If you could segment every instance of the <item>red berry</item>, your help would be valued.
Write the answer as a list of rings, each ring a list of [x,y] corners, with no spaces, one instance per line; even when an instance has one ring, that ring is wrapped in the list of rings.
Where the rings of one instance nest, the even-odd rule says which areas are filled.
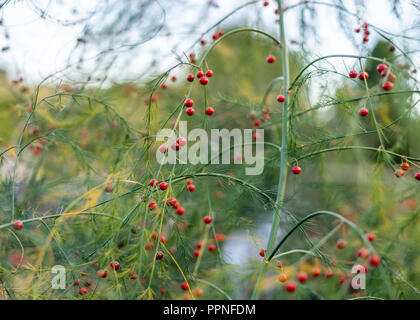
[[[212,222],[212,218],[209,216],[205,216],[203,219],[203,220],[205,224],[210,224]]]
[[[364,43],[368,42],[368,36],[364,36],[363,38],[363,42],[366,42]]]
[[[257,127],[259,127],[261,125],[261,121],[258,119],[257,118],[254,122],[254,126]]]
[[[156,254],[156,260],[162,260],[164,256],[164,254],[160,251],[159,250]]]
[[[164,244],[165,242],[166,244],[166,237],[165,236],[161,236],[160,238],[160,242]]]
[[[214,108],[210,107],[209,106],[206,110],[206,114],[210,116],[214,114],[215,111]]]
[[[366,36],[370,35],[370,31],[369,30],[365,30],[364,33]]]
[[[313,277],[317,277],[321,274],[321,270],[319,268],[315,267],[312,269],[312,275]]]
[[[270,57],[269,55],[266,59],[267,63],[271,64],[275,62],[276,58],[275,60],[275,57],[270,55]]]
[[[379,266],[381,260],[379,256],[375,255],[373,255],[370,260],[370,264],[375,267]]]
[[[162,153],[166,153],[168,147],[164,144],[163,144],[159,147],[159,151]]]
[[[386,91],[391,91],[393,88],[393,83],[389,81],[385,81],[382,86],[383,90]]]
[[[109,193],[112,192],[113,188],[112,185],[108,184],[107,186],[106,184],[105,191],[105,192]]]
[[[188,82],[193,82],[194,80],[194,75],[192,74],[188,74],[187,79]]]
[[[195,104],[194,103],[192,99],[186,99],[185,103],[183,104],[187,107],[191,107]]]
[[[188,191],[190,192],[194,192],[196,188],[194,184],[189,184],[187,187]]]
[[[159,182],[157,180],[153,179],[151,179],[149,183],[149,185],[153,187],[158,185]]]
[[[401,169],[405,170],[409,170],[410,169],[410,165],[408,163],[404,162],[401,164]]]
[[[217,40],[219,36],[218,33],[214,33],[216,34],[213,34],[212,38],[214,39],[212,40]]]
[[[200,78],[199,81],[202,85],[207,85],[208,83],[209,82],[207,77],[204,76]]]
[[[79,290],[79,294],[82,295],[86,295],[88,292],[86,288],[82,288]]]
[[[152,249],[153,247],[154,249],[154,243],[152,242],[147,242],[145,245],[145,249],[148,250]]]
[[[357,33],[361,32],[360,31],[360,28],[356,28],[355,31]]]
[[[364,108],[359,109],[358,113],[359,113],[360,116],[364,117],[368,115],[369,114],[369,110],[368,109],[363,107]]]
[[[351,70],[349,74],[349,77],[352,78],[356,78],[358,76],[358,72],[355,70]]]
[[[218,31],[218,36],[220,37],[224,35],[224,31],[223,30],[219,30],[221,31]]]
[[[268,1],[264,1],[263,4],[264,6],[268,6],[269,4],[269,2]]]
[[[297,284],[293,281],[289,281],[291,282],[286,283],[285,288],[286,291],[290,293],[291,293],[295,292],[297,288]]]
[[[113,270],[118,270],[120,267],[120,265],[118,261],[114,261],[110,263],[110,268]]]
[[[172,207],[173,206],[177,203],[177,200],[174,198],[173,197],[169,198],[169,203]]]
[[[364,71],[365,72],[360,72],[359,75],[359,79],[362,80],[366,79],[367,81],[368,77],[368,73]]]
[[[179,143],[174,142],[171,146],[172,149],[177,151],[181,148],[180,147]]]
[[[172,76],[171,79],[172,82],[176,82],[177,79],[176,76]]]
[[[107,277],[107,273],[109,273],[105,270],[98,270],[97,273],[98,276],[102,278],[106,278]]]
[[[397,169],[394,173],[394,175],[398,178],[402,177],[403,175],[404,177],[404,171],[400,169]]]
[[[281,103],[285,102],[286,98],[284,95],[278,95],[277,97],[277,101]]]
[[[415,178],[416,180],[420,180],[420,173],[416,173]]]
[[[206,43],[207,42],[203,39],[200,40],[201,45],[203,45],[203,47]]]
[[[151,202],[150,202],[148,206],[150,210],[153,210],[157,208],[157,203],[153,201]]]
[[[347,243],[346,240],[342,239],[339,239],[337,242],[337,248],[340,249],[345,249],[347,247]]]
[[[167,89],[168,85],[166,83],[162,83],[161,86],[162,89]]]
[[[300,283],[304,283],[308,280],[308,276],[306,272],[299,272],[297,275],[297,279]]]
[[[162,190],[166,190],[168,188],[168,184],[166,182],[162,182],[159,184],[159,188]]]
[[[252,139],[255,141],[260,139],[260,135],[256,132],[254,133],[253,134]]]
[[[74,286],[79,286],[80,284],[79,280],[77,280],[74,282]]]
[[[294,166],[292,169],[292,172],[297,175],[301,173],[302,169],[298,166]]]
[[[185,146],[187,142],[187,140],[183,137],[179,137],[176,142],[177,143],[181,146]]]
[[[178,215],[183,215],[185,211],[184,208],[180,207],[179,207],[176,212]]]
[[[13,224],[13,228],[16,230],[21,230],[23,227],[24,226],[22,221],[18,220],[16,220]]]
[[[367,259],[369,256],[369,250],[368,250],[365,248],[360,248],[357,253],[357,256],[363,258],[363,259]]]
[[[262,248],[259,253],[259,254],[261,257],[265,257],[266,253],[266,249],[264,248]]]
[[[138,275],[134,272],[132,272],[129,276],[130,279],[134,280],[138,279]]]
[[[206,71],[206,76],[210,78],[211,77],[213,76],[213,71],[209,69],[209,70]]]
[[[367,233],[369,234],[366,234],[366,237],[369,242],[373,242],[375,239],[375,234],[371,233]]]
[[[367,274],[369,270],[367,266],[365,265],[357,265],[356,267],[356,271],[359,275],[362,271],[366,274]]]
[[[185,291],[188,291],[189,289],[189,285],[185,282],[184,281],[181,285],[181,289]]]
[[[190,116],[194,115],[195,111],[194,108],[190,107],[186,109],[186,113],[189,117]]]
[[[161,290],[160,288],[160,293],[163,295],[167,294],[167,290],[163,288]]]
[[[197,249],[201,249],[202,247],[202,242],[201,241],[197,241],[195,245]]]
[[[155,232],[153,232],[151,236],[152,238],[152,239],[156,240],[158,238],[158,234],[155,230]]]
[[[332,268],[328,268],[325,273],[326,278],[330,278],[334,276],[334,272],[330,269]]]
[[[204,72],[200,70],[197,74],[197,78],[199,79],[203,77],[204,76]]]
[[[212,252],[216,251],[217,248],[216,245],[212,244],[211,243],[208,247],[208,251]]]
[[[200,250],[195,250],[193,253],[194,257],[198,258],[200,255]]]
[[[368,24],[367,23],[363,23],[362,26],[363,29],[367,29],[368,28]]]
[[[384,72],[382,71],[387,71],[388,67],[384,64],[379,64],[377,67],[377,71],[380,73]]]

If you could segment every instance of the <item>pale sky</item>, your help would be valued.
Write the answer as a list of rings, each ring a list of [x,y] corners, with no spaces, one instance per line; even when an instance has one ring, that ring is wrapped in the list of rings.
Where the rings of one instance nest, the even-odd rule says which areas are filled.
[[[75,45],[77,39],[82,33],[83,24],[65,26],[40,18],[34,7],[34,3],[50,12],[55,18],[72,19],[87,16],[92,8],[104,2],[100,0],[83,1],[79,0],[25,0],[23,1],[12,1],[0,11],[4,26],[0,31],[0,43],[2,47],[11,46],[10,51],[0,52],[0,68],[6,69],[14,79],[21,76],[29,83],[36,83],[50,74],[65,67]],[[159,57],[159,70],[164,71],[177,62],[173,49],[177,43],[176,54],[181,55],[202,32],[236,7],[248,1],[232,0],[212,0],[219,5],[218,9],[209,9],[205,19],[200,24],[202,10],[207,1],[201,0],[184,0],[183,4],[166,12],[166,23],[174,34],[167,38],[162,32],[152,40],[142,45],[135,51],[126,53],[122,51],[110,72],[111,77],[116,81],[136,79],[149,69],[153,59]],[[318,6],[318,18],[317,27],[320,43],[315,43],[308,39],[313,57],[330,54],[358,54],[361,48],[356,48],[340,28],[333,9],[323,6]],[[407,29],[419,24],[420,12],[413,7],[410,0],[402,0],[402,19],[398,20],[391,13],[391,8],[386,0],[366,0],[363,17],[368,22],[387,31],[398,34]],[[274,23],[276,17],[274,13],[276,6],[275,1],[271,0],[269,7],[263,7],[261,2],[241,10],[222,24],[222,28],[247,20],[254,27],[260,14],[264,23],[258,27],[277,35],[278,29]],[[287,40],[300,40],[296,9],[286,12]],[[356,11],[352,1],[343,1],[352,13]],[[409,35],[420,38],[420,28],[417,26],[417,35],[414,29]],[[164,6],[167,0],[155,1],[157,11],[159,5]],[[370,44],[374,43],[378,36],[374,32],[370,37]],[[10,42],[3,37],[4,30],[8,31]],[[91,51],[83,57],[95,56],[97,52]],[[352,18],[352,29],[357,27],[357,21]],[[78,15],[70,13],[74,7],[78,9]],[[411,49],[415,49],[419,42],[413,41]],[[285,1],[286,6],[299,1]],[[400,39],[392,38],[398,43],[402,43]],[[195,25],[194,32],[189,31]],[[207,41],[212,36],[208,34]],[[292,49],[297,46],[290,45]],[[155,18],[159,20],[159,14]]]

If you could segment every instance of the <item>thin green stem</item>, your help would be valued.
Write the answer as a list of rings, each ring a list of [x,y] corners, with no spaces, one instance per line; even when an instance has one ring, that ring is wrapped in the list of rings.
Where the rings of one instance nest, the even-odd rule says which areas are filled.
[[[282,71],[283,81],[283,95],[287,98],[283,104],[282,125],[282,139],[280,159],[280,169],[279,178],[276,201],[276,207],[272,219],[271,229],[267,245],[267,250],[269,253],[272,249],[276,240],[280,219],[280,208],[283,204],[285,193],[287,177],[287,143],[288,121],[288,99],[289,73],[288,56],[284,24],[284,19],[281,0],[277,0],[279,11],[280,21],[279,26],[280,30]],[[267,271],[268,264],[264,261],[263,261],[260,266],[256,283],[252,295],[252,299],[258,299],[259,297],[264,278]]]

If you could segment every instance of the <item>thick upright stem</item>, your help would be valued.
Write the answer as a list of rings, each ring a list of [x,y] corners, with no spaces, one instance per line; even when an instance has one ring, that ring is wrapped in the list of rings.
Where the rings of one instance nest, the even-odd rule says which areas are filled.
[[[283,87],[283,95],[287,98],[283,104],[282,125],[282,143],[280,159],[280,170],[279,179],[276,202],[275,211],[273,215],[270,234],[267,246],[267,254],[270,254],[276,241],[280,218],[280,214],[282,209],[284,199],[287,176],[287,144],[288,122],[288,108],[287,110],[289,96],[288,92],[289,86],[289,70],[288,57],[284,25],[284,19],[281,0],[277,0],[280,18],[280,24],[279,22],[280,29],[282,72],[284,78]],[[252,299],[258,299],[265,275],[267,271],[268,264],[264,261],[260,267],[258,277],[252,295]]]

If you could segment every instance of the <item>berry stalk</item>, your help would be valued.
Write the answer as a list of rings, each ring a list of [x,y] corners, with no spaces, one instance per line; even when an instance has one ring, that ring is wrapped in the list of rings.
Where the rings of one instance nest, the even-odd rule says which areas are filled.
[[[280,167],[279,180],[276,200],[275,211],[273,215],[270,233],[268,243],[266,248],[269,254],[271,253],[275,243],[280,220],[281,207],[283,206],[284,197],[286,188],[287,174],[287,143],[288,121],[288,101],[289,75],[288,56],[284,25],[284,19],[281,0],[277,0],[279,11],[280,43],[281,47],[280,47],[282,63],[283,87],[283,94],[286,98],[283,104],[282,123],[282,139],[280,159]],[[259,269],[258,276],[252,295],[252,299],[258,299],[259,297],[264,278],[267,271],[268,265],[264,260]]]

